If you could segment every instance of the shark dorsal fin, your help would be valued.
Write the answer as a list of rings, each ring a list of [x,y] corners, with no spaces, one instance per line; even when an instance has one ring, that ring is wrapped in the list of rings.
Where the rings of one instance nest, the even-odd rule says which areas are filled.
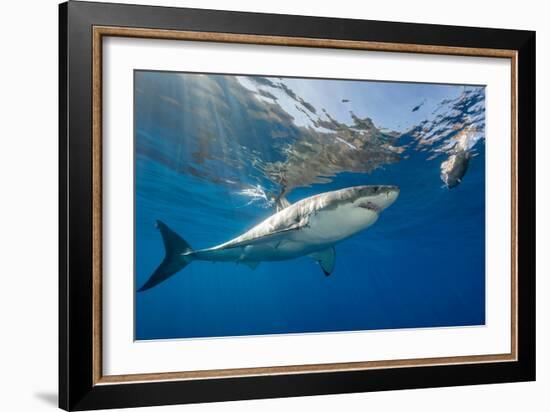
[[[283,196],[281,196],[276,199],[276,211],[278,212],[290,206],[292,204]]]

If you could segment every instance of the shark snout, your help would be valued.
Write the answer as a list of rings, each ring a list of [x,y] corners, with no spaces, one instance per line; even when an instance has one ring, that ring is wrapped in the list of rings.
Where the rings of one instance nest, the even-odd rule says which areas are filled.
[[[397,199],[399,195],[400,191],[400,189],[396,186],[391,186],[391,190],[390,188],[386,193],[386,203],[384,208],[386,208],[393,204]]]
[[[356,203],[357,206],[371,211],[380,212],[393,204],[398,197],[400,191],[398,186],[366,186],[365,195],[359,198],[359,199]]]

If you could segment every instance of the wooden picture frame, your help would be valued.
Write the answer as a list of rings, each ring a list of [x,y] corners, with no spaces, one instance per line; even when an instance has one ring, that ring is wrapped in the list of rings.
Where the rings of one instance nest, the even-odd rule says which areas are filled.
[[[60,98],[59,122],[60,126],[59,163],[60,189],[59,306],[59,406],[66,410],[80,410],[326,394],[535,380],[535,32],[294,16],[82,2],[60,4],[60,65],[59,76]],[[512,136],[511,179],[512,187],[510,224],[512,228],[511,249],[511,353],[503,354],[266,367],[121,375],[102,375],[102,181],[109,177],[102,175],[102,40],[107,36],[118,37],[286,46],[501,58],[511,60],[512,88],[510,117]]]

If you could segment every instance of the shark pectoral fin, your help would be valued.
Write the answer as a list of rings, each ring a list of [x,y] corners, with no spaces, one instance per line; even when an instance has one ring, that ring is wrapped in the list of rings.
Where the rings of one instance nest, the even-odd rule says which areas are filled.
[[[325,275],[328,276],[333,272],[335,265],[335,250],[333,246],[328,248],[308,255],[308,256],[317,261],[321,267]]]
[[[253,270],[255,270],[258,266],[261,263],[257,261],[244,261],[243,264],[247,266]]]

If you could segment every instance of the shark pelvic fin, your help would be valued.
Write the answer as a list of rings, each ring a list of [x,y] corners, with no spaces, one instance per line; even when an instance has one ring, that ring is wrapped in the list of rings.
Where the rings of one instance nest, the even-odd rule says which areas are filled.
[[[242,263],[250,268],[250,269],[255,270],[258,266],[261,263],[257,261],[243,261]]]
[[[325,276],[329,276],[333,272],[335,265],[335,250],[333,246],[329,248],[307,255],[318,262],[324,272]]]

